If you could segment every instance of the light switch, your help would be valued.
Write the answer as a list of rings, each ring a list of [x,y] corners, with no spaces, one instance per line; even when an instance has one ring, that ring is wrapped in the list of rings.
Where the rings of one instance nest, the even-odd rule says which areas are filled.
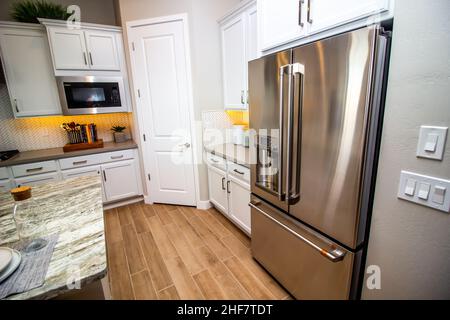
[[[428,134],[426,142],[424,149],[427,152],[435,153],[437,145],[439,137],[439,135],[435,134]]]
[[[435,203],[440,204],[444,204],[446,191],[446,188],[442,186],[435,186],[434,191],[432,197],[432,201]]]
[[[407,179],[406,185],[404,193],[409,196],[414,196],[416,187],[416,180],[412,179]]]
[[[439,160],[442,160],[444,152],[448,127],[443,127],[421,126],[420,131],[418,144],[417,149],[417,157]]]
[[[448,213],[450,212],[450,180],[447,180],[435,177],[428,176],[406,171],[401,171],[397,197],[401,199]]]
[[[428,200],[430,189],[431,185],[428,183],[420,183],[419,186],[418,198],[422,199],[423,200]]]

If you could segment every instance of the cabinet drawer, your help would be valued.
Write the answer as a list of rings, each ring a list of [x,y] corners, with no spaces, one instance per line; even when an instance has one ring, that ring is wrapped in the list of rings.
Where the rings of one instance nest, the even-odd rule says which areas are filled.
[[[247,168],[241,165],[239,165],[233,162],[228,162],[227,166],[228,170],[228,174],[247,183],[251,182],[250,181],[250,169]]]
[[[211,153],[207,153],[206,156],[206,160],[208,165],[219,168],[226,171],[226,160],[223,158],[219,156],[214,155]]]
[[[100,176],[101,174],[101,168],[98,164],[97,166],[93,166],[68,170],[63,171],[62,173],[62,177],[64,180],[67,179],[83,176]]]
[[[39,162],[21,165],[12,166],[12,169],[14,177],[21,177],[51,172],[57,171],[57,166],[56,161],[46,161],[44,162]]]
[[[35,186],[50,182],[57,181],[61,181],[59,173],[55,172],[54,173],[50,173],[37,175],[15,179],[15,182],[17,186],[21,186],[25,185],[30,186]]]
[[[13,184],[12,184],[11,180],[7,179],[5,180],[0,180],[0,193],[7,192],[8,192],[13,188]]]
[[[103,163],[118,161],[124,160],[133,159],[135,158],[134,151],[133,149],[129,149],[127,150],[123,150],[106,153],[101,154],[102,162]]]
[[[102,162],[102,158],[101,154],[94,154],[90,155],[76,157],[63,159],[59,160],[60,164],[62,170],[88,166],[99,164]]]
[[[8,171],[6,167],[0,167],[0,179],[7,179],[9,178]]]

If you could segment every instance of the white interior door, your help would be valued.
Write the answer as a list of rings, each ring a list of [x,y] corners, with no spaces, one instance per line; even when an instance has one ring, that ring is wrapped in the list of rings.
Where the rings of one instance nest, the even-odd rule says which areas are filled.
[[[128,28],[130,41],[132,42],[131,49],[132,70],[137,98],[140,131],[147,137],[143,142],[144,154],[144,167],[149,176],[147,183],[150,202],[154,202],[187,205],[196,205],[196,200],[192,144],[190,128],[190,105],[188,61],[188,52],[183,19],[167,22],[142,24]]]

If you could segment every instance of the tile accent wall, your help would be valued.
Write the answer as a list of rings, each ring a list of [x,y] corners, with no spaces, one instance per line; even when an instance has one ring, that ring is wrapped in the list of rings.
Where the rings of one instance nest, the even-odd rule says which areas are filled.
[[[211,146],[229,142],[232,138],[228,136],[230,131],[226,129],[232,129],[233,121],[227,113],[223,110],[214,110],[206,111],[202,112],[202,132],[203,142],[204,146]]]

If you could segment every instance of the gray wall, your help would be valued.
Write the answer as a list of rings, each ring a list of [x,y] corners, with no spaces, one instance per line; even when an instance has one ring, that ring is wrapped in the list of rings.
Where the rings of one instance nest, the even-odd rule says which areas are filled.
[[[127,21],[184,13],[188,13],[190,32],[191,60],[192,66],[193,88],[195,120],[200,121],[202,110],[219,109],[223,108],[222,94],[221,49],[219,27],[217,21],[240,1],[238,0],[116,0],[118,11],[124,31],[125,44],[127,43],[125,26]],[[200,200],[209,200],[208,191],[207,171],[205,164],[199,164],[199,176]],[[201,148],[201,128],[197,126],[197,143]],[[199,147],[197,158],[202,159],[202,153]],[[127,59],[129,64],[129,55],[127,51]]]
[[[115,25],[116,21],[114,5],[114,0],[49,0],[49,1],[67,6],[72,4],[80,6],[81,10],[81,18],[82,22],[98,23],[99,24]],[[13,19],[9,16],[10,6],[13,2],[20,1],[18,0],[0,0],[0,20],[4,20],[8,21]]]
[[[363,292],[363,299],[450,299],[450,214],[441,212],[400,200],[396,198],[400,172],[403,169],[427,175],[450,179],[450,138],[448,136],[444,161],[437,161],[420,159],[415,157],[420,125],[450,126],[450,1],[446,0],[423,1],[419,0],[397,0],[396,4],[390,74],[378,177],[370,236],[367,265],[378,265],[381,269],[381,290],[370,290],[364,287]]]

